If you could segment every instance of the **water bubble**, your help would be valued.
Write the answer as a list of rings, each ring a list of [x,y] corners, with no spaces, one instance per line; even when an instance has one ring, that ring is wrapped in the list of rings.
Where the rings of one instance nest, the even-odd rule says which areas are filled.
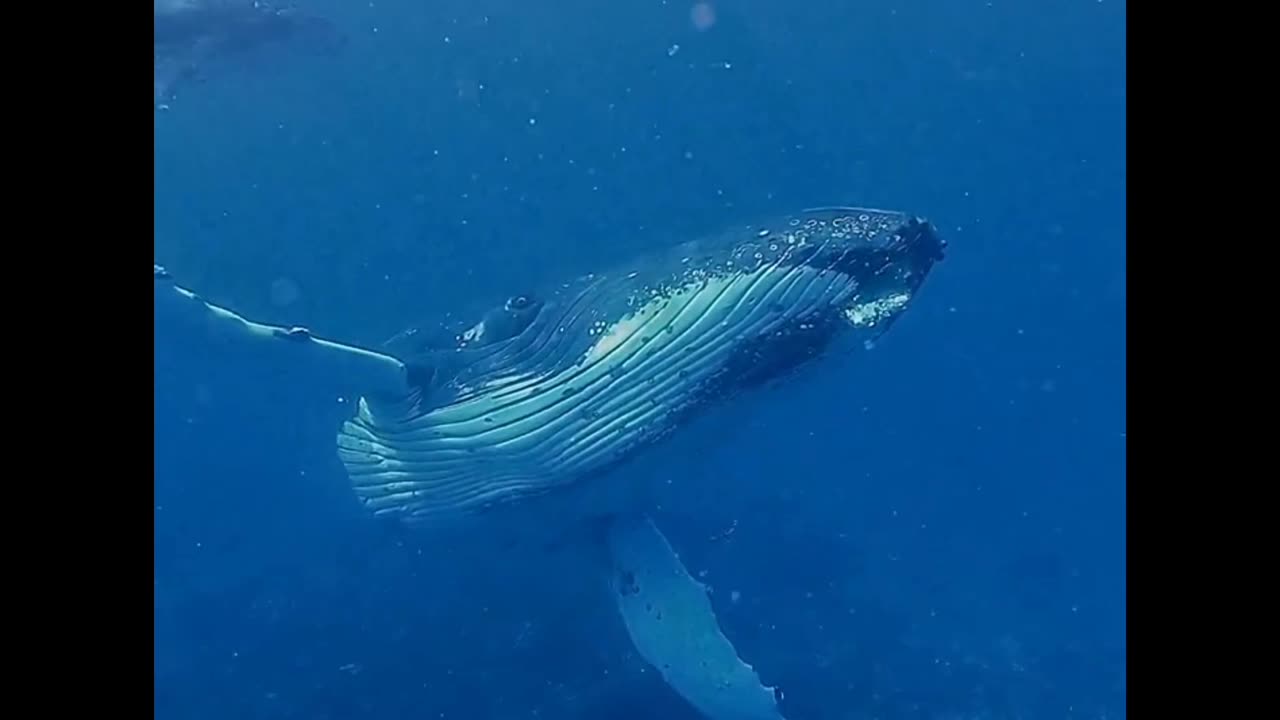
[[[690,15],[691,21],[695,29],[699,31],[704,31],[709,29],[716,23],[716,15],[715,10],[711,3],[707,2],[698,2],[691,7]]]
[[[273,281],[270,288],[270,299],[273,305],[277,307],[286,307],[296,302],[300,296],[300,290],[297,284],[289,278],[285,277],[281,277]]]

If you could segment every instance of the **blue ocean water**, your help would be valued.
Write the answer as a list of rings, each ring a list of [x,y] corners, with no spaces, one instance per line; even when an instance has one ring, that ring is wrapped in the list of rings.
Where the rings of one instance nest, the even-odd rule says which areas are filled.
[[[877,346],[837,373],[814,373],[749,402],[735,423],[703,429],[671,451],[686,453],[662,522],[687,563],[711,588],[727,634],[783,697],[789,720],[1125,718],[1125,4],[1121,2],[940,0],[780,3],[753,0],[584,2],[297,0],[300,9],[328,19],[349,38],[341,53],[316,55],[283,43],[214,68],[155,114],[155,257],[185,284],[252,317],[375,345],[410,324],[768,212],[839,203],[902,209],[931,219],[950,245],[913,306]],[[607,604],[588,602],[592,581],[531,550],[484,556],[371,522],[354,503],[333,449],[333,431],[350,407],[308,392],[304,377],[198,347],[166,347],[157,339],[155,390],[155,697],[157,718],[515,718],[697,718],[634,654]]]

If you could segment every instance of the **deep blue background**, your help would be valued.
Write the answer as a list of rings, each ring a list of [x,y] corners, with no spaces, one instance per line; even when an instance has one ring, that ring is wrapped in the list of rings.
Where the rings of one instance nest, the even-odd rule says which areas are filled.
[[[686,1],[299,1],[335,21],[352,40],[341,57],[316,58],[282,47],[222,69],[155,115],[155,256],[185,284],[261,320],[302,324],[348,340],[375,344],[411,322],[768,211],[832,203],[900,208],[931,218],[952,244],[916,303],[873,352],[747,403],[736,422],[699,430],[665,452],[674,487],[662,522],[694,572],[705,571],[727,631],[768,682],[782,685],[790,720],[889,718],[1121,718],[1125,716],[1125,3],[1110,0],[715,2],[716,25],[697,32]],[[231,352],[165,345],[158,329],[156,359],[156,718],[693,718],[636,658],[588,578],[557,574],[557,558],[477,556],[370,522],[353,504],[331,445],[345,406],[282,368],[258,368]]]

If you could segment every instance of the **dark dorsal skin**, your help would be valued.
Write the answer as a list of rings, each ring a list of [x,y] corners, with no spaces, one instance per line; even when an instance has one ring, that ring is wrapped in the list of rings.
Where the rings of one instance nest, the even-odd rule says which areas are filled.
[[[509,340],[524,332],[536,318],[544,303],[535,293],[525,292],[508,297],[500,303],[481,312],[479,316],[456,322],[441,321],[437,324],[408,328],[381,344],[384,351],[401,358],[412,358],[425,354],[470,348],[478,349]]]
[[[515,338],[527,330],[536,319],[545,302],[532,293],[521,293],[508,298],[500,304],[482,313],[479,320],[464,329],[446,324],[426,328],[416,327],[405,330],[383,343],[382,350],[397,357],[409,359],[406,370],[409,383],[418,388],[428,389],[437,384],[437,378],[446,375],[441,372],[450,357],[455,355],[460,359],[471,357],[470,353],[499,345]]]
[[[795,217],[773,218],[641,256],[637,261],[510,298],[482,316],[482,320],[463,332],[433,328],[433,340],[388,349],[412,367],[434,365],[449,369],[449,377],[436,374],[437,383],[473,383],[492,373],[506,373],[519,366],[542,366],[566,363],[579,349],[593,343],[591,325],[608,326],[649,299],[664,296],[696,277],[732,276],[740,270],[772,262],[818,269],[828,274],[851,276],[858,287],[852,296],[865,298],[895,292],[914,293],[945,247],[931,226],[902,215],[832,208],[810,211]],[[821,352],[840,335],[845,322],[835,304],[809,313],[806,322],[784,322],[778,329],[757,338],[743,340],[737,354],[721,373],[736,387],[749,387],[787,374]],[[857,331],[858,339],[869,342],[884,334],[900,313],[888,313],[884,322]],[[570,339],[573,350],[560,357],[546,352],[547,338],[554,333]],[[531,301],[516,322],[504,317],[516,297]],[[803,250],[787,245],[786,237],[808,240]],[[858,233],[833,231],[833,225],[843,222]],[[774,309],[785,316],[791,308],[779,307]]]
[[[163,105],[182,87],[203,76],[221,60],[272,46],[284,46],[303,49],[315,54],[330,55],[337,53],[345,45],[345,36],[326,20],[304,14],[290,7],[251,0],[155,0],[154,30],[155,102]]]

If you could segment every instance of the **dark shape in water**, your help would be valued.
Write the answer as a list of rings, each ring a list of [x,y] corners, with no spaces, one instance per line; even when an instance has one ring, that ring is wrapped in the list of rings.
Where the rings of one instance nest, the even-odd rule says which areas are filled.
[[[162,108],[184,86],[207,77],[209,69],[233,57],[245,56],[270,46],[282,45],[305,50],[315,55],[332,56],[345,46],[346,36],[327,20],[305,14],[292,7],[282,7],[255,0],[154,0],[154,103]]]

